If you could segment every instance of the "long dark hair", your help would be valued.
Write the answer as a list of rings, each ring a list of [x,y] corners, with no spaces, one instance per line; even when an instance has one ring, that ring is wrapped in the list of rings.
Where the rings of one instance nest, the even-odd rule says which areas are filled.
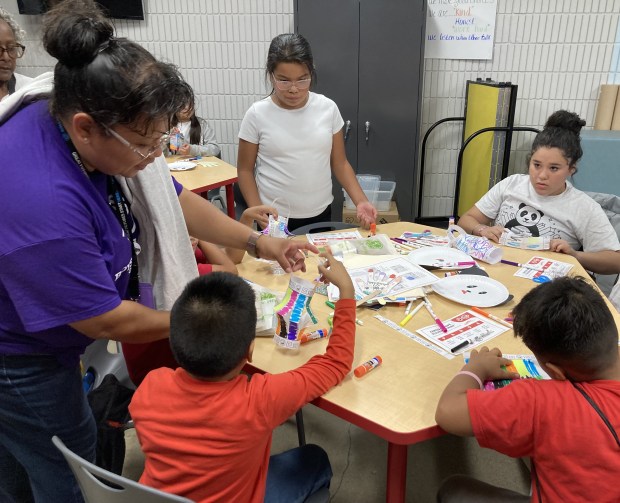
[[[191,144],[201,144],[201,125],[199,120],[194,111],[190,119],[189,142]]]
[[[302,35],[290,33],[281,34],[273,38],[269,46],[266,65],[266,79],[269,83],[269,77],[274,73],[276,66],[280,63],[298,63],[306,66],[311,76],[312,84],[316,82],[317,77],[311,48],[309,43]]]
[[[54,84],[50,105],[52,114],[58,118],[77,112],[87,112],[97,123],[108,127],[117,124],[127,125],[140,132],[147,131],[154,122],[164,119],[170,124],[175,121],[176,112],[189,104],[193,107],[194,99],[192,90],[174,66],[157,60],[143,47],[127,39],[114,37],[114,27],[92,0],[65,0],[45,14],[43,44],[48,53],[58,60],[54,72]]]
[[[563,153],[564,157],[568,160],[569,166],[575,168],[575,174],[577,170],[576,165],[578,161],[582,156],[583,152],[580,141],[580,132],[586,122],[580,118],[577,114],[563,110],[560,110],[555,112],[548,118],[543,130],[534,139],[530,153],[527,159],[528,165],[533,154],[541,147],[552,148],[559,148]]]

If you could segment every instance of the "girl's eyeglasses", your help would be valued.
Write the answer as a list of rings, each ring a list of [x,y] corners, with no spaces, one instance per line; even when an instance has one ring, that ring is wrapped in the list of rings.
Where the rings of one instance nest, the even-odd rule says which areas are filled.
[[[294,81],[282,80],[278,80],[274,78],[275,87],[279,90],[286,91],[290,89],[294,86],[299,90],[305,90],[309,88],[312,80],[311,78]]]

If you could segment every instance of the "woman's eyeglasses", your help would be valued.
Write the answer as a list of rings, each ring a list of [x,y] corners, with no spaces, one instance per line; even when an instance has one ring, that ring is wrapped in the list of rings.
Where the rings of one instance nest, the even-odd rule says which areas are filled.
[[[25,51],[25,46],[20,44],[12,45],[11,46],[5,47],[0,46],[0,59],[4,54],[6,52],[11,59],[16,59],[20,58],[24,55]]]
[[[159,140],[158,144],[152,147],[145,153],[143,153],[135,146],[119,134],[110,128],[104,125],[102,125],[105,131],[115,138],[135,153],[145,160],[150,157],[159,150],[163,150],[168,142],[170,137],[169,133],[164,133]]]
[[[278,80],[274,78],[275,87],[279,90],[286,91],[290,89],[294,86],[299,90],[305,90],[309,88],[312,80],[311,78],[294,81],[284,80]]]

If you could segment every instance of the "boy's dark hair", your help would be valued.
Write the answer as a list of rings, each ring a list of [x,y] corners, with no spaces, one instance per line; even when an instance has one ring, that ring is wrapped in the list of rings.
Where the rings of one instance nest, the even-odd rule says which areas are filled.
[[[565,363],[585,374],[595,375],[602,370],[609,368],[618,359],[618,332],[614,319],[601,294],[582,277],[562,277],[538,286],[525,295],[513,311],[514,319],[514,331],[533,352],[544,356],[556,363]]]
[[[217,378],[225,375],[237,366],[247,353],[248,349],[255,336],[257,318],[254,291],[243,279],[230,273],[222,272],[215,272],[190,281],[171,309],[170,343],[173,354],[180,365],[191,374],[206,378]]]
[[[577,172],[576,164],[582,156],[583,152],[580,141],[580,132],[586,122],[580,118],[577,114],[563,110],[560,110],[555,112],[548,118],[543,130],[537,134],[533,142],[531,150],[527,157],[527,163],[528,165],[533,154],[540,148],[556,148],[560,149],[567,160],[570,167],[574,167],[575,171],[573,174]]]
[[[54,72],[54,86],[50,102],[51,112],[58,119],[76,112],[87,112],[99,125],[110,127],[116,124],[126,125],[140,133],[149,131],[151,125],[162,118],[169,123],[174,122],[177,111],[194,103],[193,91],[174,66],[159,61],[145,49],[135,42],[114,36],[114,27],[92,0],[62,0],[44,16],[43,44],[47,52],[58,60]]]

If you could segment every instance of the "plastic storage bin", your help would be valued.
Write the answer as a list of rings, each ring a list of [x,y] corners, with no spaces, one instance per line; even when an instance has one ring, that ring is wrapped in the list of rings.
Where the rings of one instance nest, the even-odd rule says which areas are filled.
[[[355,175],[362,189],[371,203],[374,205],[376,201],[377,193],[380,187],[381,179],[381,175],[363,174]],[[344,200],[345,198],[344,207],[350,209],[355,209],[355,205],[343,188]]]
[[[380,181],[376,190],[364,190],[365,193],[368,199],[375,207],[380,212],[385,211],[389,211],[390,207],[390,203],[392,199],[396,184],[396,182],[390,181]],[[343,189],[345,199],[344,206],[347,209],[355,209],[355,205],[346,192]]]

